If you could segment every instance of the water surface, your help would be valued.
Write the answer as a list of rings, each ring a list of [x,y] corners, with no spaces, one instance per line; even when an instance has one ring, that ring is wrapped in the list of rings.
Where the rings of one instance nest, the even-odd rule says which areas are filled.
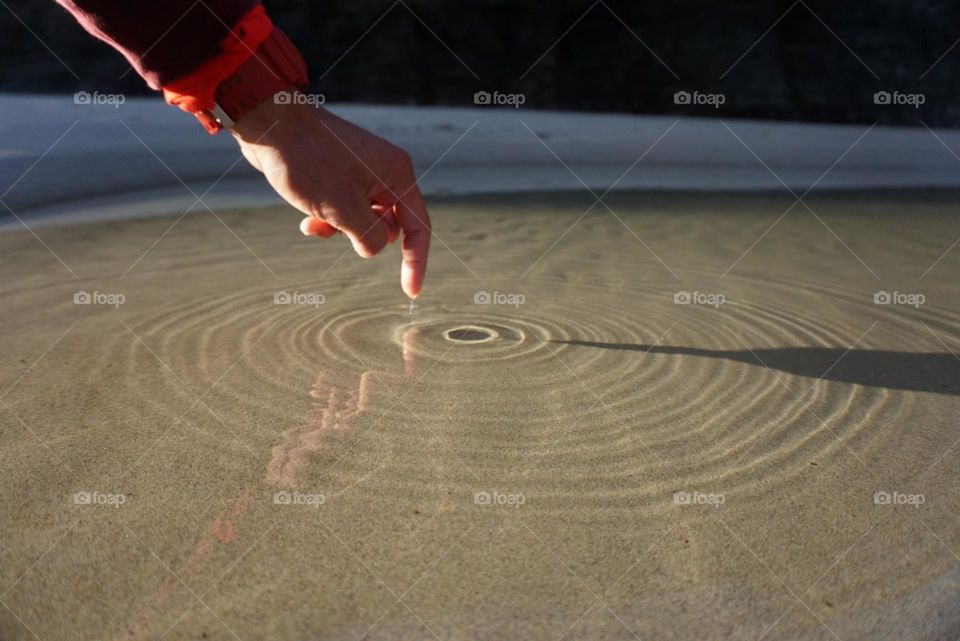
[[[922,639],[960,631],[957,603],[960,350],[956,194],[811,195],[808,209],[776,196],[618,194],[601,204],[577,195],[510,195],[434,201],[435,237],[426,289],[412,312],[399,290],[397,248],[373,262],[357,259],[344,240],[300,238],[297,215],[283,208],[40,229],[2,236],[4,367],[0,375],[0,638],[83,639],[688,639],[763,638]]]

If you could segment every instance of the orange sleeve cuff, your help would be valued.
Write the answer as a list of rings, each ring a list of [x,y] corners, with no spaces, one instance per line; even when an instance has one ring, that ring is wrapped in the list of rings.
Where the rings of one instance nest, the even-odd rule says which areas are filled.
[[[190,113],[197,113],[211,110],[215,104],[214,95],[219,84],[233,74],[252,56],[261,43],[269,37],[273,26],[262,5],[257,5],[241,18],[222,42],[216,55],[204,63],[190,74],[162,87],[163,95],[166,102]]]

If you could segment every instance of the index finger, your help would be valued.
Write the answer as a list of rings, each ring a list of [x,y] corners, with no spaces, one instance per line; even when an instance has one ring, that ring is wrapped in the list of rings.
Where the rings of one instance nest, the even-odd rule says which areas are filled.
[[[403,231],[401,278],[401,285],[405,293],[411,298],[415,298],[419,295],[425,275],[431,236],[431,224],[423,198],[417,186],[413,185],[399,200],[397,209],[400,225]]]

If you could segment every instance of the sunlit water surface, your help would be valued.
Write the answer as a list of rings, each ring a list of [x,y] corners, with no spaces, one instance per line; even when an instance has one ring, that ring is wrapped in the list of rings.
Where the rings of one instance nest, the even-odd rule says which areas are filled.
[[[435,240],[425,292],[412,309],[399,291],[397,248],[371,262],[354,257],[343,239],[301,238],[290,210],[236,212],[53,228],[0,236],[5,366],[0,374],[0,601],[0,638],[7,639],[591,639],[922,639],[958,633],[958,521],[960,344],[956,194],[917,194],[809,197],[809,210],[775,197],[626,195],[607,197],[609,209],[579,195],[513,195],[434,202]]]

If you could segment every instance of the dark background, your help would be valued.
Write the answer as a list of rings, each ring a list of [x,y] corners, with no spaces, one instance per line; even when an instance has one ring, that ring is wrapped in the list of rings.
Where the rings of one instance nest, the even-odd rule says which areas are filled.
[[[665,114],[681,114],[833,122],[950,126],[960,123],[960,33],[960,2],[953,0],[759,2],[658,0],[635,2],[466,0],[454,1],[264,1],[269,13],[300,47],[310,65],[315,91],[322,92],[328,101],[429,105],[472,105],[477,90],[524,93],[526,108]],[[138,76],[127,71],[123,58],[90,37],[53,1],[7,1],[8,8],[0,6],[0,92],[70,92],[81,90],[133,94],[149,93]],[[675,105],[675,91],[723,92],[726,102],[720,107]],[[924,94],[923,106],[873,104],[877,90]],[[13,14],[14,12],[82,78],[75,79]]]

